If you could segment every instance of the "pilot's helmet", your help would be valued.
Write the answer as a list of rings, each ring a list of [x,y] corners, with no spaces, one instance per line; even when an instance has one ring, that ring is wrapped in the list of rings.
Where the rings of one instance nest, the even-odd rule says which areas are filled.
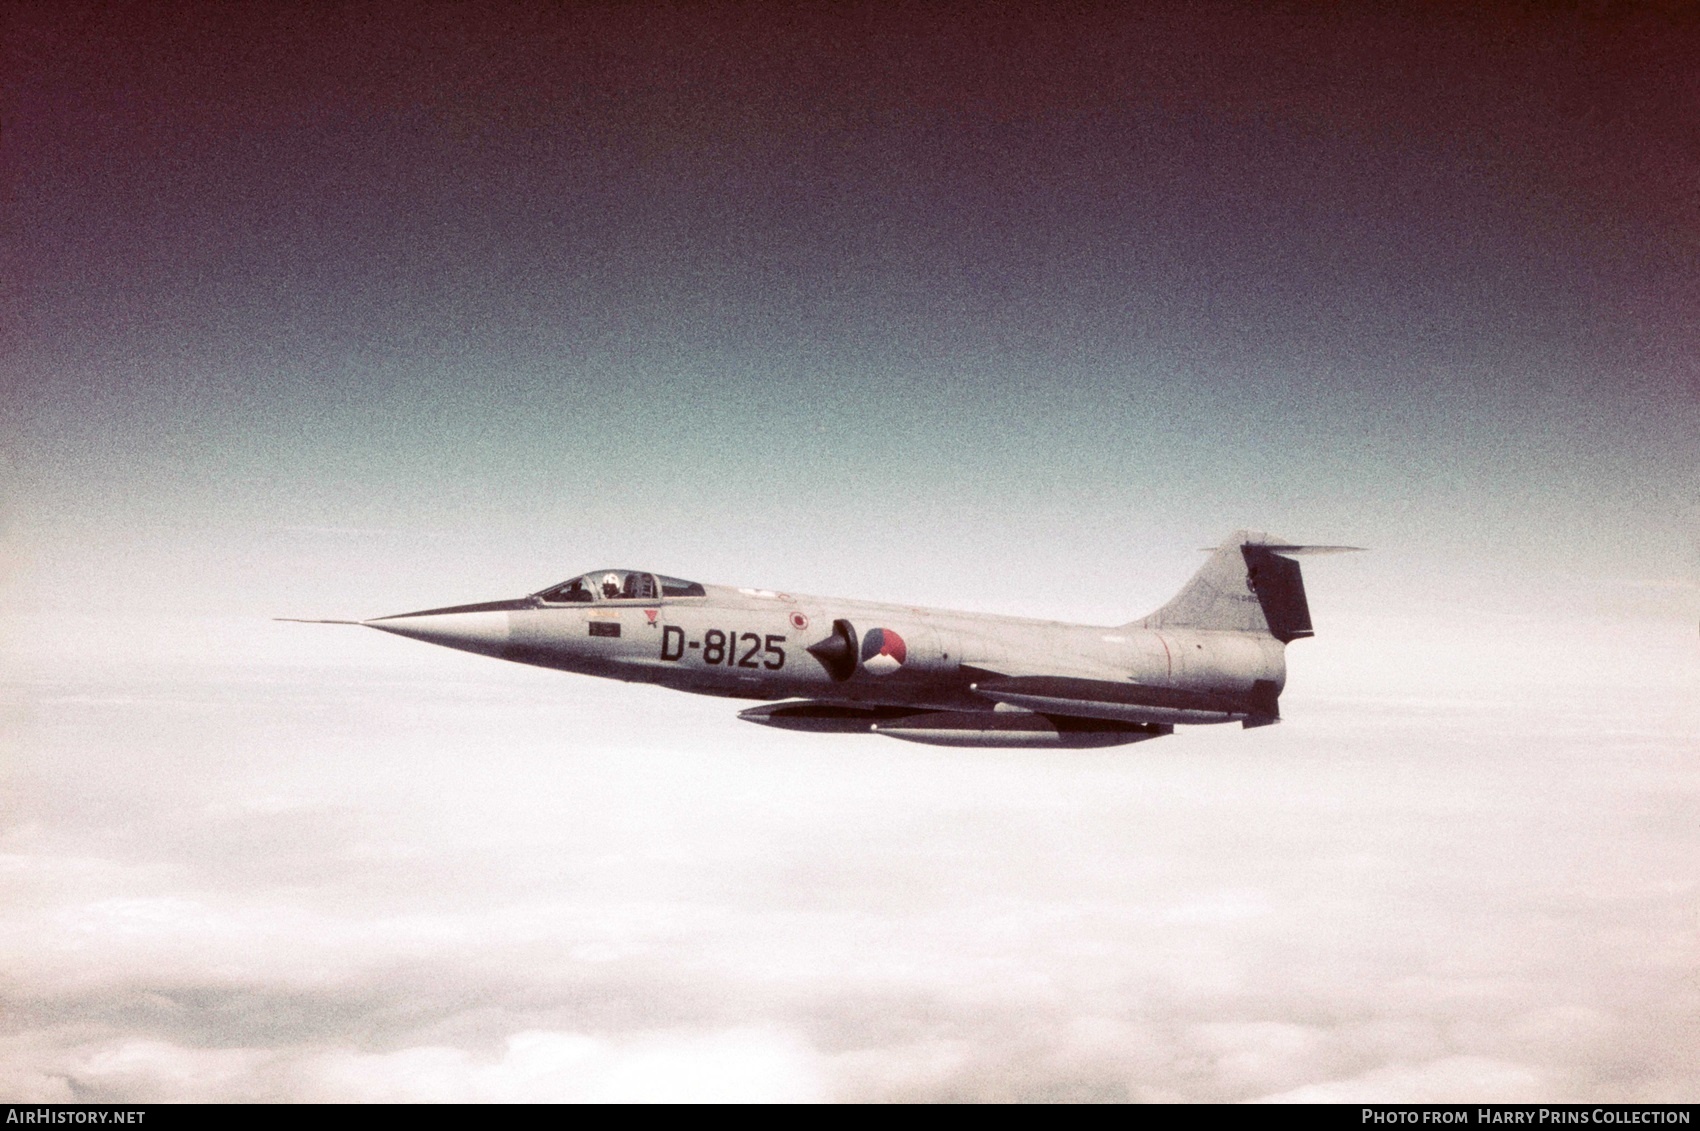
[[[617,574],[611,572],[604,575],[601,585],[602,593],[605,599],[617,598],[620,594],[620,580]]]

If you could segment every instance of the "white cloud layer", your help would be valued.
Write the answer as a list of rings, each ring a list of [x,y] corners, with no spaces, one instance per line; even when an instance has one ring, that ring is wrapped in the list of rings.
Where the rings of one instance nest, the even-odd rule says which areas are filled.
[[[6,1084],[47,1097],[142,1102],[301,1100],[327,1102],[807,1102],[823,1098],[818,1058],[794,1036],[753,1029],[731,1029],[709,1034],[656,1032],[616,1042],[571,1032],[525,1031],[508,1037],[502,1050],[490,1055],[444,1045],[419,1045],[382,1053],[334,1049],[194,1048],[159,1040],[127,1039],[62,1050],[51,1066],[42,1063],[14,1075]]]
[[[1286,724],[1261,731],[1195,729],[1136,749],[1086,752],[943,751],[879,740],[775,734],[736,722],[722,703],[512,667],[365,634],[291,626],[342,659],[326,668],[194,644],[91,668],[63,645],[12,637],[4,833],[0,840],[0,1092],[21,1101],[730,1099],[1675,1100],[1700,1091],[1700,953],[1695,934],[1700,825],[1695,644],[1676,621],[1476,623],[1366,619],[1295,648]]]

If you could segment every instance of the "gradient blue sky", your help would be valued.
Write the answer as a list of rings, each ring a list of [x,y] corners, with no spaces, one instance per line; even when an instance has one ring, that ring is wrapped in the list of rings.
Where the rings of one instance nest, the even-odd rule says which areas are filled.
[[[910,555],[943,556],[934,522],[986,530],[1042,511],[1111,531],[1184,528],[1187,544],[1241,522],[1385,548],[1419,543],[1506,566],[1691,578],[1696,567],[1697,306],[1693,23],[1648,9],[1594,16],[1502,7],[1157,6],[1142,14],[853,7],[356,6],[312,15],[288,6],[22,7],[5,19],[6,366],[12,522],[55,543],[158,525],[246,533],[258,526],[401,527],[538,538],[570,573],[614,531],[656,527],[681,544],[668,563],[690,572],[702,541],[747,540],[761,573],[768,523],[817,515],[857,545],[884,535]]]
[[[1693,1096],[1694,1068],[1658,1049],[1694,1046],[1695,631],[1700,612],[1700,22],[1662,6],[1192,4],[1015,9],[897,5],[30,5],[0,12],[0,642],[9,675],[3,720],[11,1025],[1,1036],[10,1095],[144,1097],[583,1096],[598,1078],[748,1096]],[[1115,624],[1151,610],[1226,532],[1242,525],[1376,552],[1307,566],[1321,637],[1296,648],[1282,734],[1192,732],[1139,757],[965,759],[747,732],[717,703],[521,670],[363,634],[270,625],[270,615],[365,616],[522,593],[598,565],[640,565],[687,577]],[[750,937],[784,940],[783,978]]]

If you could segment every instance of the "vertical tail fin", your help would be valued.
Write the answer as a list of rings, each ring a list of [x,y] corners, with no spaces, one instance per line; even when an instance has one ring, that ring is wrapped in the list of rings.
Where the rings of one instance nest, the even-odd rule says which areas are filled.
[[[1299,562],[1289,555],[1349,551],[1358,547],[1297,545],[1258,532],[1238,531],[1213,551],[1206,563],[1168,604],[1135,624],[1148,628],[1182,628],[1267,634],[1284,643],[1314,635]]]

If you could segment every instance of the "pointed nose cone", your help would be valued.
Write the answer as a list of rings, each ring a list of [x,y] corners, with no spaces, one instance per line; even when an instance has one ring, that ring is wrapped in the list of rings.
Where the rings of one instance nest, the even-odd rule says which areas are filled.
[[[367,627],[425,642],[492,656],[504,656],[510,643],[510,612],[519,607],[529,607],[523,602],[493,602],[487,604],[455,607],[382,617],[362,622]]]

